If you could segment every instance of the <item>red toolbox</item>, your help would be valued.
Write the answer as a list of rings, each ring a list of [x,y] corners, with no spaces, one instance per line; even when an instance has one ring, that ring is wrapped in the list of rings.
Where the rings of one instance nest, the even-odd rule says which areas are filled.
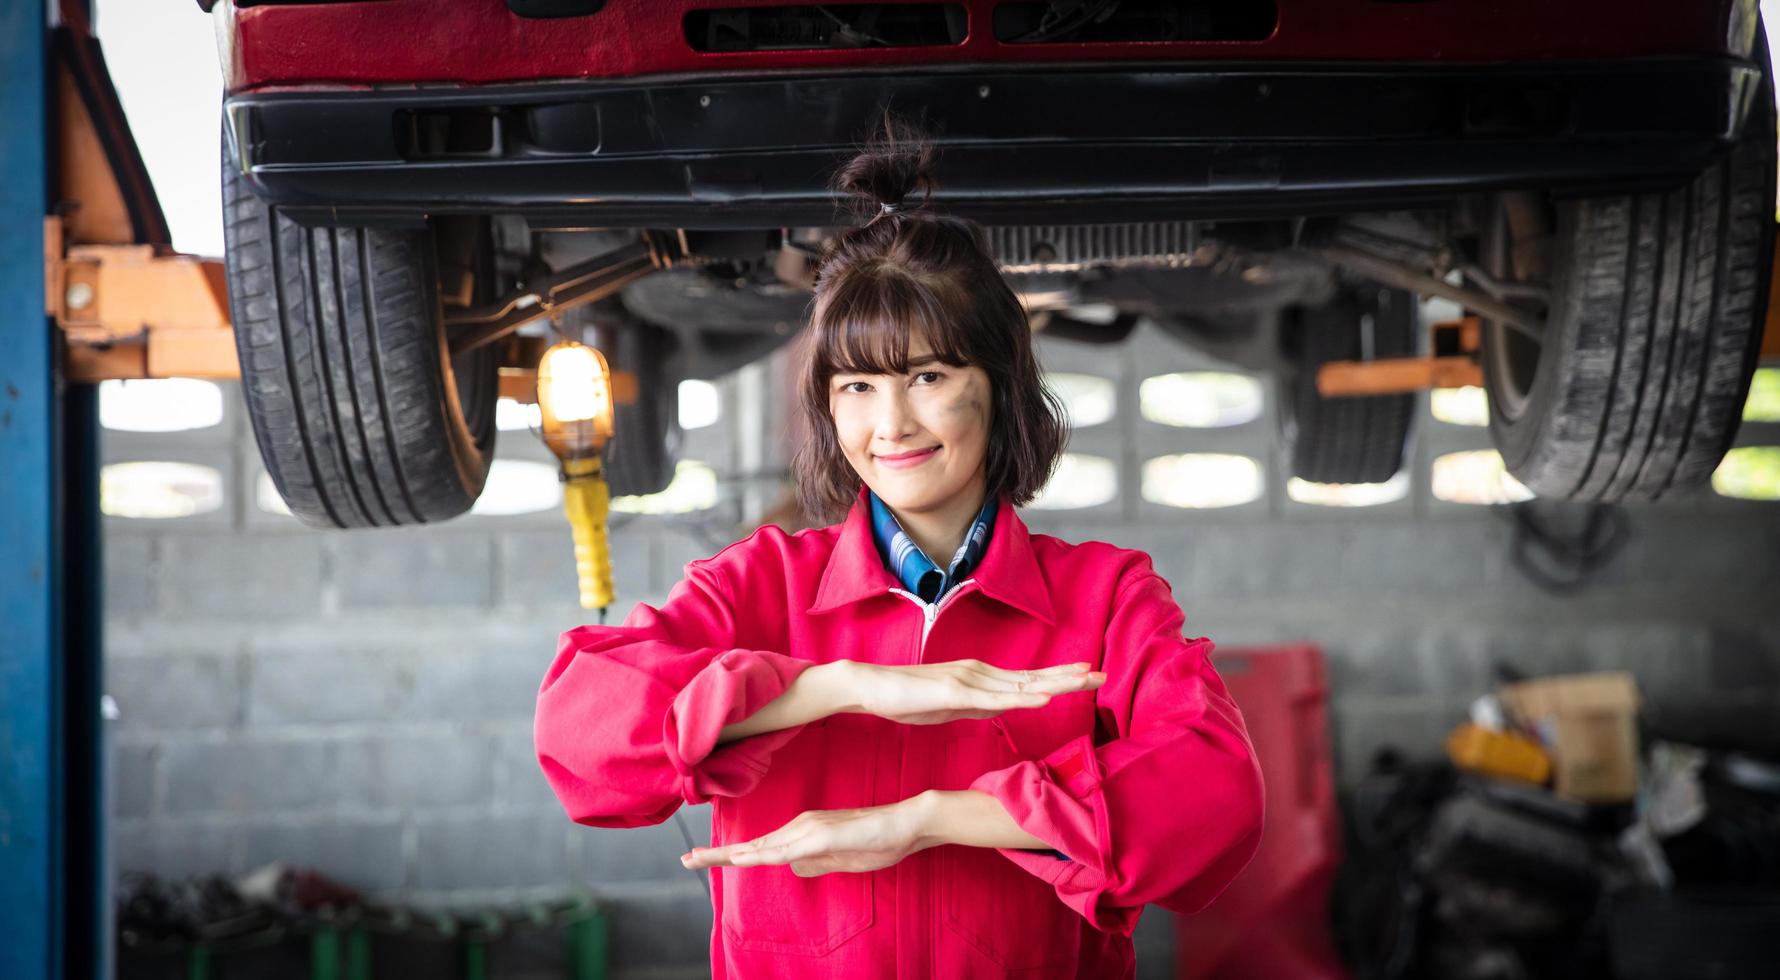
[[[1177,917],[1177,974],[1192,980],[1335,980],[1346,977],[1329,929],[1328,896],[1340,859],[1340,834],[1327,708],[1327,684],[1322,652],[1311,644],[1262,648],[1236,649],[1214,654],[1214,663],[1243,713],[1262,770],[1266,794],[1263,837],[1254,860],[1212,905],[1198,914]]]

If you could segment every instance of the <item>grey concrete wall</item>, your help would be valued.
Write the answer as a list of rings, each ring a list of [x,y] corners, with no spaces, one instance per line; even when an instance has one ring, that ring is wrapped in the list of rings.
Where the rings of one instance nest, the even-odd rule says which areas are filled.
[[[342,534],[310,531],[253,503],[260,464],[233,385],[222,427],[180,434],[106,433],[106,460],[173,459],[211,464],[226,475],[222,509],[176,520],[107,519],[107,689],[116,700],[113,829],[118,868],[174,874],[244,870],[274,858],[305,864],[378,895],[428,901],[516,898],[584,886],[614,899],[619,910],[614,950],[620,977],[702,976],[711,916],[704,891],[674,860],[685,846],[675,822],[641,830],[595,830],[569,824],[539,775],[529,742],[532,698],[560,631],[591,619],[576,603],[569,542],[558,510],[514,517],[469,516],[436,528]],[[1137,418],[1137,380],[1206,362],[1147,333],[1118,350],[1046,345],[1046,366],[1114,377],[1122,394],[1115,420],[1075,434],[1071,448],[1115,459],[1124,485],[1114,501],[1086,512],[1025,512],[1033,528],[1073,540],[1102,539],[1149,550],[1188,614],[1188,631],[1230,646],[1311,638],[1327,651],[1333,684],[1333,724],[1342,779],[1351,779],[1381,743],[1428,755],[1502,659],[1536,673],[1625,666],[1638,674],[1652,723],[1705,737],[1769,739],[1780,700],[1780,507],[1702,497],[1630,509],[1633,536],[1624,553],[1577,595],[1555,598],[1526,581],[1507,560],[1511,529],[1499,512],[1433,501],[1425,473],[1435,453],[1488,445],[1482,431],[1425,423],[1415,433],[1409,497],[1377,508],[1344,512],[1296,504],[1284,496],[1272,414],[1228,432],[1168,429]],[[634,600],[658,602],[690,559],[710,554],[742,533],[734,505],[692,519],[629,517],[612,529],[621,616]],[[1252,505],[1186,513],[1143,502],[1137,492],[1139,466],[1148,455],[1193,449],[1250,452],[1268,463],[1267,493]],[[726,423],[690,433],[687,454],[732,475],[758,466],[736,457],[739,382],[724,382]],[[1152,911],[1140,933],[1146,975],[1166,975],[1169,946],[1165,916]],[[549,459],[527,432],[501,433],[503,458]],[[684,820],[701,843],[709,830],[705,808],[686,808]],[[747,384],[770,390],[783,377],[765,368]],[[1780,444],[1771,427],[1753,427],[1743,440]],[[753,424],[782,433],[779,416],[767,410]]]

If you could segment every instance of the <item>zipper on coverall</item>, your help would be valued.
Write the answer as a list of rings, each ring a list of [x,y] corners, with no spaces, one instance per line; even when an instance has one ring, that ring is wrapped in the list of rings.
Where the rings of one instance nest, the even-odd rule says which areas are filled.
[[[960,582],[934,603],[927,603],[918,596],[902,589],[892,587],[889,591],[905,597],[923,609],[923,625],[917,652],[916,663],[922,662],[927,639],[941,611],[952,599],[961,594],[965,586],[971,584],[975,579],[967,579]],[[936,907],[938,899],[937,881],[930,877],[925,883],[928,907],[930,911]],[[900,752],[907,752],[908,733],[898,726],[898,743]],[[928,956],[932,954],[932,946],[927,945]],[[934,941],[930,937],[928,945]]]
[[[967,579],[958,583],[935,603],[927,603],[911,592],[893,587],[889,591],[905,597],[923,609],[924,620],[917,653],[917,663],[921,662],[928,636],[941,610],[959,594],[965,586],[972,583],[975,579]]]

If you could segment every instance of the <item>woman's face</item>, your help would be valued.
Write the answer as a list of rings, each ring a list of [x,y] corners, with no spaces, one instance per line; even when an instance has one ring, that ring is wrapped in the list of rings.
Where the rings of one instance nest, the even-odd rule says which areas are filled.
[[[938,508],[977,485],[983,471],[991,419],[990,383],[987,374],[979,367],[956,368],[938,361],[924,337],[911,336],[906,376],[837,372],[829,382],[829,405],[841,450],[866,485],[894,510],[920,512]]]

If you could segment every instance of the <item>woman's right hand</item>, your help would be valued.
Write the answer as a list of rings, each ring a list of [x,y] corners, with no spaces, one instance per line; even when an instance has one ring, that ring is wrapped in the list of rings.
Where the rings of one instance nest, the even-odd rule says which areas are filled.
[[[1009,709],[1044,706],[1053,695],[1099,688],[1107,678],[1104,673],[1090,671],[1091,664],[1079,663],[1027,670],[1002,669],[971,658],[930,664],[894,665],[853,662],[850,680],[855,702],[862,711],[899,723],[920,725],[939,724],[960,719],[991,718]]]

